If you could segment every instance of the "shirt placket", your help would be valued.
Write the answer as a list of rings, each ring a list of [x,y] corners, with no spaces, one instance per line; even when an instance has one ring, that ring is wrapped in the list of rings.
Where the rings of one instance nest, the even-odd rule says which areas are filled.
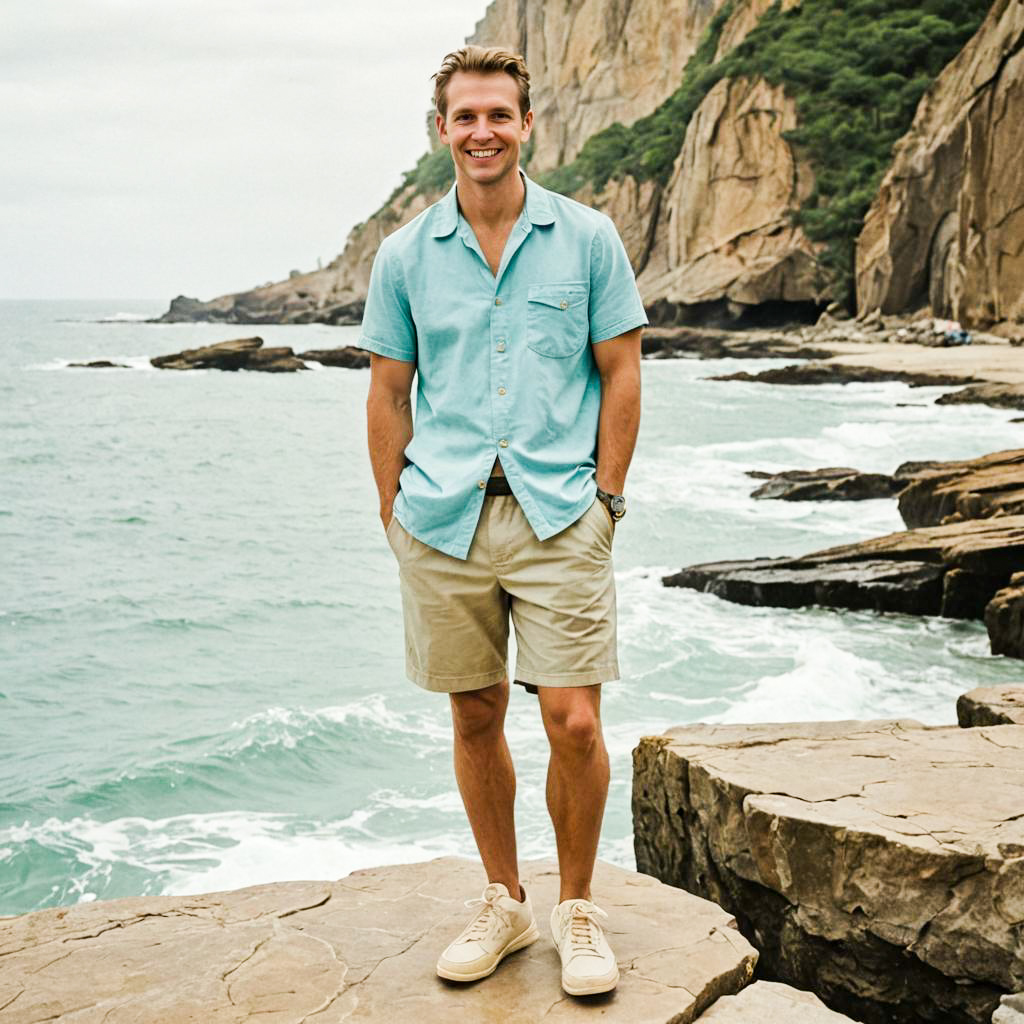
[[[491,437],[495,452],[500,459],[513,441],[512,396],[510,392],[512,345],[523,341],[512,337],[513,327],[510,286],[503,289],[507,267],[529,233],[531,225],[524,208],[506,243],[497,275],[492,275],[472,229],[466,224],[462,237],[465,243],[476,253],[485,269],[492,288],[489,324],[489,381],[491,417]],[[479,480],[478,487],[486,487],[486,480]]]

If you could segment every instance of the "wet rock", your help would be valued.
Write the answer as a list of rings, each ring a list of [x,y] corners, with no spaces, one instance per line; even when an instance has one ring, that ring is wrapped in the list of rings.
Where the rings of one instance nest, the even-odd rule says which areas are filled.
[[[1024,725],[1024,680],[1019,684],[976,688],[960,696],[957,701],[957,712],[958,722],[961,727],[970,727],[1009,724]]]
[[[1018,658],[1024,658],[1024,572],[1018,572],[1012,577],[1009,586],[996,592],[985,608],[984,617],[990,640],[992,654]],[[1024,564],[1023,558],[1018,564]]]
[[[708,359],[733,358],[764,358],[775,357],[817,359],[829,357],[832,353],[827,348],[805,344],[799,335],[782,331],[734,331],[685,326],[645,327],[642,339],[642,353],[647,358],[666,358],[686,356]]]
[[[330,349],[310,350],[299,353],[298,358],[304,360],[318,362],[326,366],[350,368],[365,368],[370,366],[370,352],[353,346],[346,346]]]
[[[860,500],[891,497],[906,486],[905,482],[887,474],[866,473],[847,467],[827,467],[810,470],[790,470],[772,474],[759,471],[747,471],[750,476],[768,481],[750,493],[751,497],[759,499],[777,499],[793,501],[814,500]]]
[[[719,381],[740,380],[775,384],[802,385],[861,382],[900,381],[913,386],[945,386],[965,383],[964,375],[954,374],[903,370],[872,366],[813,361],[807,363],[767,369],[754,373],[740,371],[729,374],[711,376],[705,379]]]
[[[821,606],[961,617],[991,617],[985,606],[1024,563],[1024,515],[1004,515],[894,533],[795,557],[763,558],[697,564],[661,578],[664,585],[688,587],[743,604],[788,607]],[[1016,598],[1010,595],[990,615],[1012,650],[1018,614]]]
[[[267,372],[291,372],[308,369],[289,347],[279,347],[263,348],[263,339],[258,336],[231,340],[167,355],[151,357],[150,362],[156,368],[178,370],[205,369],[209,368],[231,371],[243,369]]]
[[[72,362],[68,364],[69,367],[90,368],[132,368],[126,364],[121,364],[105,360],[95,360],[87,362]]]
[[[1024,409],[1024,385],[993,382],[992,383],[972,384],[959,390],[943,394],[936,399],[936,404],[944,405],[965,404],[984,404],[998,408],[1017,409]]]
[[[650,877],[597,861],[593,882],[594,901],[610,915],[606,925],[622,974],[615,993],[573,1001],[560,989],[560,961],[546,922],[559,894],[556,861],[527,861],[520,866],[540,927],[540,940],[508,957],[488,980],[468,985],[443,981],[434,973],[437,956],[470,919],[463,900],[478,896],[487,879],[479,863],[450,856],[425,862],[359,870],[338,881],[282,882],[193,896],[157,896],[90,902],[0,920],[0,1004],[5,1024],[72,1018],[79,1024],[129,1020],[143,1024],[234,1024],[243,1020],[449,1023],[453,1020],[530,1024],[557,1007],[550,1020],[592,1020],[596,1014],[636,1024],[658,1024],[693,1019],[720,997],[738,992],[751,978],[758,953],[735,927],[735,920],[712,903]]]
[[[714,901],[734,914],[742,931],[761,951],[758,973],[814,992],[832,1008],[870,1024],[919,1024],[923,1021],[988,1023],[1002,995],[1024,988],[1024,826],[1020,795],[1024,790],[1024,726],[1009,725],[964,729],[954,726],[923,726],[912,719],[676,727],[659,736],[644,736],[634,751],[633,812],[637,869]]]

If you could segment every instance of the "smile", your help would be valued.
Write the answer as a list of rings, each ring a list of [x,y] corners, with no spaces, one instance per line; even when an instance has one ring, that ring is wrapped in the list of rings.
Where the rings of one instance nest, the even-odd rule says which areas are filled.
[[[484,159],[489,158],[497,154],[499,150],[495,148],[490,149],[468,150],[469,154],[475,158],[480,159]]]

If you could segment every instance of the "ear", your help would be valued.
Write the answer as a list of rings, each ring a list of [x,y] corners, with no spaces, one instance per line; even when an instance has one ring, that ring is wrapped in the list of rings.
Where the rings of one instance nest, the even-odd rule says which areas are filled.
[[[449,144],[449,141],[445,125],[445,120],[439,113],[435,113],[435,126],[441,142],[445,144]]]
[[[521,142],[527,142],[532,132],[533,120],[533,110],[529,109],[523,119],[523,127],[521,131]]]

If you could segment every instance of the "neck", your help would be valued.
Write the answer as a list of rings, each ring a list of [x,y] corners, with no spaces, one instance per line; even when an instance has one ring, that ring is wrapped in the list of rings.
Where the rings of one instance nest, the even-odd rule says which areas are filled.
[[[481,184],[457,175],[456,184],[457,201],[462,212],[471,225],[479,225],[487,227],[496,227],[514,222],[522,211],[525,201],[525,186],[519,171],[516,167],[512,173],[493,183]]]

